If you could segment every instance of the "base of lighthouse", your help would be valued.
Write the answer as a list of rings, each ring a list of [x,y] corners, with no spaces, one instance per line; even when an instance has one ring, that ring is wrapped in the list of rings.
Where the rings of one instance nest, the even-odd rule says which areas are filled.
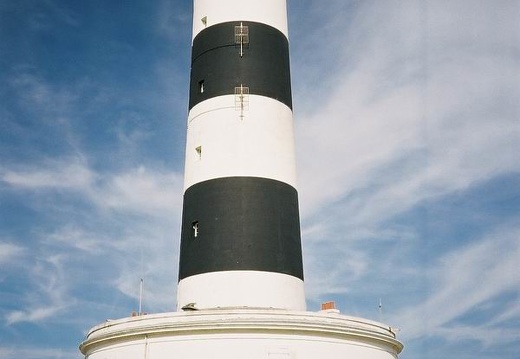
[[[302,312],[268,309],[249,309],[220,309],[167,313],[140,316],[108,321],[91,329],[80,348],[86,359],[164,359],[168,358],[191,359],[197,358],[254,359],[310,359],[323,358],[394,359],[403,348],[391,328],[380,323],[364,319],[342,315],[336,311]]]

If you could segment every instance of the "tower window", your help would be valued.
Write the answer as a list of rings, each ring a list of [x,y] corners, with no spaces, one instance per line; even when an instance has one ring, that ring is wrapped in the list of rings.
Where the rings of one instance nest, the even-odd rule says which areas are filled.
[[[204,84],[204,80],[200,80],[202,81],[199,81],[198,85],[199,91],[200,94],[204,93],[205,88]]]
[[[194,221],[193,223],[192,221],[192,238],[197,238],[199,234],[199,223],[198,221]]]

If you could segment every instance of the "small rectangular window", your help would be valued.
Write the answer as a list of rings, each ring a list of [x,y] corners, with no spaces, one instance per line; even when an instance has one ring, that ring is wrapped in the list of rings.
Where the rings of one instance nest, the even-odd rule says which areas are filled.
[[[198,221],[194,221],[193,223],[192,221],[192,238],[197,238],[199,234],[199,223]]]
[[[205,88],[204,84],[204,80],[200,80],[202,81],[199,81],[198,86],[199,84],[199,93],[202,93],[200,94],[204,93]]]

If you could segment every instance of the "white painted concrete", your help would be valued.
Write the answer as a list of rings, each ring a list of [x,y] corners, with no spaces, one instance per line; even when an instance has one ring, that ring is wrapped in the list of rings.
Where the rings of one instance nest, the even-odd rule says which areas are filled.
[[[194,0],[193,31],[193,39],[201,31],[205,28],[220,23],[232,21],[251,21],[263,23],[279,29],[288,38],[286,0],[243,0],[239,1],[233,0]],[[206,24],[201,20],[205,18]]]
[[[318,358],[335,359],[355,358],[360,359],[395,359],[402,348],[391,329],[383,324],[364,319],[337,314],[320,312],[316,313],[267,310],[229,310],[218,310],[169,313],[128,318],[115,321],[109,321],[92,329],[80,348],[86,359],[202,359],[206,358],[219,359],[314,359]]]
[[[201,274],[188,277],[180,281],[178,287],[178,296],[177,300],[178,310],[189,303],[195,303],[196,308],[203,309],[222,307],[255,307],[285,309],[304,311],[306,307],[303,281],[298,278],[289,275],[278,273],[255,271],[222,271]]]
[[[235,95],[227,95],[213,98],[202,102],[193,107],[189,114],[188,119],[185,177],[185,189],[196,183],[215,178],[238,176],[245,176],[269,178],[284,182],[296,188],[296,175],[292,110],[285,105],[273,99],[256,95],[249,95],[249,104],[241,118],[241,111],[235,108]]]

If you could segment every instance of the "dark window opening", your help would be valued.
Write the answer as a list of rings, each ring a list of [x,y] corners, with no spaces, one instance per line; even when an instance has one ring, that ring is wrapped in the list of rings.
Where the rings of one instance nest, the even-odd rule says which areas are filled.
[[[192,221],[192,238],[197,238],[199,234],[199,223],[198,221],[194,221],[193,223]]]

